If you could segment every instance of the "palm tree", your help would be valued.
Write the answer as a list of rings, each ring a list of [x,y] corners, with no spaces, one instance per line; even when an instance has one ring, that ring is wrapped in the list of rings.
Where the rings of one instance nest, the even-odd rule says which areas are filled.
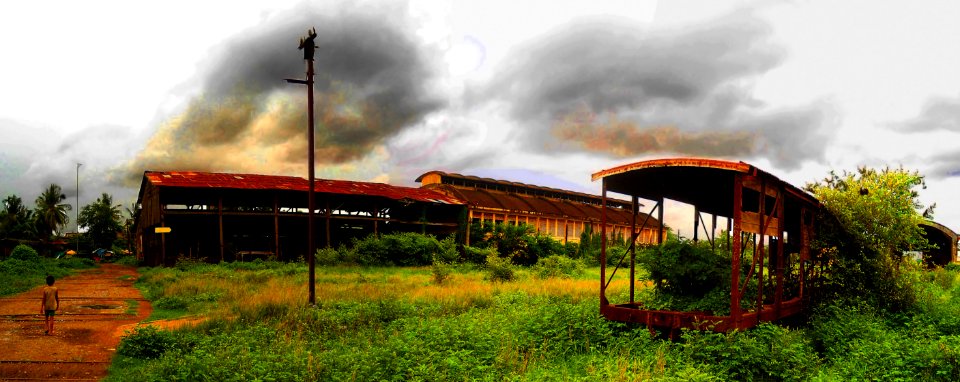
[[[121,231],[123,227],[121,223],[122,215],[120,210],[121,206],[113,204],[112,196],[104,192],[96,201],[82,208],[79,215],[79,224],[88,228],[87,233],[93,241],[95,247],[110,249],[117,238],[117,234]]]
[[[67,198],[60,186],[55,184],[50,184],[37,198],[35,202],[36,204],[35,215],[37,223],[37,232],[41,240],[48,240],[51,235],[59,235],[62,227],[69,223],[69,218],[66,212],[72,209],[70,204],[62,203]]]
[[[22,199],[16,195],[11,195],[3,200],[2,205],[3,209],[0,213],[0,238],[4,237],[8,238],[27,239],[34,237],[34,231],[31,224],[33,217],[33,212],[23,205]]]

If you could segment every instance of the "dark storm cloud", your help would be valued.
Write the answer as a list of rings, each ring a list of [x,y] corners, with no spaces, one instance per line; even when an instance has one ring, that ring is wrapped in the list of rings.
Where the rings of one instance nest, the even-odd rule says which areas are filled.
[[[736,13],[693,28],[652,32],[620,19],[606,19],[575,23],[515,52],[507,70],[482,94],[489,99],[499,99],[510,103],[512,115],[526,130],[529,144],[552,148],[557,147],[542,140],[557,139],[558,146],[628,156],[660,153],[732,157],[767,157],[782,167],[793,168],[805,160],[822,158],[827,137],[823,129],[826,113],[817,105],[770,111],[752,97],[752,83],[784,60],[784,51],[771,42],[771,27],[749,14]],[[797,148],[798,141],[808,145]]]
[[[955,150],[955,151],[938,154],[932,157],[929,162],[931,165],[930,176],[934,178],[941,178],[960,177],[960,150]]]
[[[939,130],[944,130],[956,132],[960,132],[960,98],[954,98],[936,97],[927,101],[923,108],[917,117],[911,119],[894,125],[895,129],[906,132],[927,132]]]
[[[307,148],[304,128],[307,124],[304,86],[285,83],[284,78],[305,78],[305,67],[302,52],[297,50],[297,41],[309,27],[316,27],[316,68],[317,160],[321,163],[339,163],[363,157],[374,147],[442,105],[427,88],[434,75],[413,33],[414,27],[403,18],[405,4],[393,4],[372,9],[361,6],[346,6],[333,11],[321,11],[304,6],[269,20],[224,42],[212,51],[211,63],[203,72],[203,92],[189,104],[183,113],[165,122],[140,154],[123,171],[122,177],[129,184],[138,182],[144,170],[256,171],[274,173],[305,162]],[[259,153],[257,158],[244,161],[230,157],[255,156],[247,153]],[[288,99],[278,104],[276,94],[284,94]]]

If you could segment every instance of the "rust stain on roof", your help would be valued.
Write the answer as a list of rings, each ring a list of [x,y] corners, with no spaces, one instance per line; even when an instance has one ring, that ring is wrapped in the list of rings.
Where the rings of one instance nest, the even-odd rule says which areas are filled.
[[[165,172],[145,171],[144,176],[148,182],[159,187],[244,189],[253,190],[284,190],[309,192],[308,180],[298,177],[254,174],[238,174],[179,171]],[[395,200],[412,200],[420,202],[461,205],[466,203],[456,198],[439,192],[427,189],[396,186],[380,183],[322,179],[316,179],[314,185],[315,192],[332,194],[377,196]]]

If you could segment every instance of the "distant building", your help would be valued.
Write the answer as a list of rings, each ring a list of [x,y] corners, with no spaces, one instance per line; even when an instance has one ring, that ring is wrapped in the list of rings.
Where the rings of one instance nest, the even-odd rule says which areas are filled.
[[[180,256],[213,262],[259,259],[293,260],[306,255],[308,180],[299,177],[178,171],[167,172],[147,171],[144,175],[137,202],[140,207],[136,220],[137,252],[146,265],[173,265]],[[565,243],[579,241],[581,233],[589,227],[595,232],[600,233],[602,200],[599,196],[531,185],[433,171],[420,177],[421,188],[402,187],[379,183],[321,179],[316,181],[314,237],[317,248],[334,247],[371,234],[401,232],[417,232],[439,235],[466,232],[465,244],[469,244],[469,231],[464,225],[467,221],[531,225],[538,231]],[[608,199],[608,235],[629,238],[632,219],[630,202]],[[639,243],[657,243],[657,234],[665,235],[656,219],[640,213],[636,223]]]
[[[475,223],[483,222],[532,225],[537,232],[549,235],[560,242],[579,242],[581,233],[588,228],[598,234],[601,230],[601,210],[603,202],[601,196],[515,182],[470,176],[439,171],[430,171],[415,179],[421,183],[421,188],[437,191],[462,201],[467,205],[468,211],[467,221]],[[630,228],[632,223],[631,202],[607,198],[608,213],[607,231],[610,236],[630,237]],[[640,212],[637,220],[638,243],[656,243],[658,234],[665,238],[666,232],[662,231],[658,220]],[[465,242],[471,241],[468,235]]]
[[[929,243],[938,247],[923,251],[929,265],[943,266],[949,263],[960,261],[957,257],[958,253],[958,235],[949,228],[933,221],[928,220],[920,224]]]
[[[191,172],[162,172],[146,171],[144,175],[138,198],[137,234],[138,254],[147,265],[172,265],[182,256],[214,262],[264,258],[293,260],[307,253],[308,180],[302,178],[285,176]],[[455,233],[464,205],[459,199],[426,189],[392,186],[387,184],[338,180],[316,180],[314,238],[317,248],[333,247],[370,234],[411,231],[435,234]]]

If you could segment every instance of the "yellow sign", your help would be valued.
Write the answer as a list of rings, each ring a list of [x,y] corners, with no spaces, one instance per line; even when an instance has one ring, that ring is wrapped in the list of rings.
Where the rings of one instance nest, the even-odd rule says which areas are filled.
[[[171,232],[171,228],[169,227],[155,227],[155,233],[169,233]]]

